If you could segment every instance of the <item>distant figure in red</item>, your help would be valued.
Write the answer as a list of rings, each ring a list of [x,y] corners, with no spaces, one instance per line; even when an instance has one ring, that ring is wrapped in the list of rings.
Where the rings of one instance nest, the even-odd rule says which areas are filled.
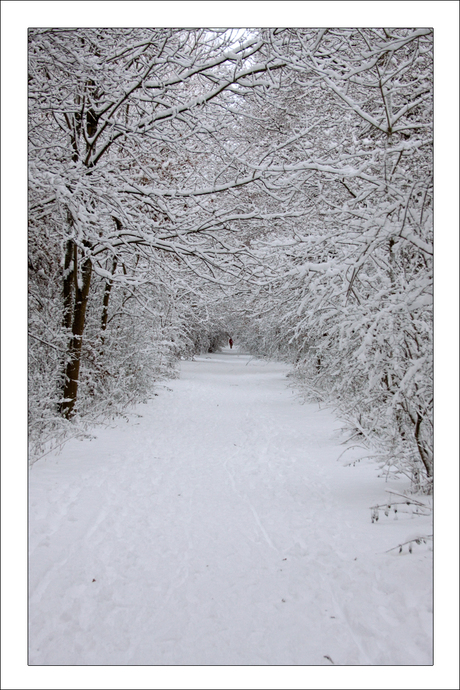
[[[230,337],[229,342],[230,349],[232,349],[233,343],[232,337],[231,339]]]

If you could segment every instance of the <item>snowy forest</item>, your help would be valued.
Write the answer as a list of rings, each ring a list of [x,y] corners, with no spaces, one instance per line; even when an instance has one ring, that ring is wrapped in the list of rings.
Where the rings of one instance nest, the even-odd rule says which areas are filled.
[[[306,399],[332,407],[346,427],[350,444],[360,444],[389,472],[409,477],[414,490],[430,494],[433,474],[432,291],[433,225],[433,30],[426,28],[249,29],[88,28],[29,29],[28,80],[29,240],[29,448],[31,464],[64,441],[152,396],[157,383],[176,376],[179,361],[219,349],[231,336],[248,354],[290,364],[290,382]]]

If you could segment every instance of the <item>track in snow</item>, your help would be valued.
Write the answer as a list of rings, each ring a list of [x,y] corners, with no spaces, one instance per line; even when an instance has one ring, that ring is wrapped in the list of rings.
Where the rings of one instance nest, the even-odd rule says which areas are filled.
[[[431,552],[424,546],[410,556],[384,553],[411,533],[430,530],[429,524],[409,519],[371,525],[368,506],[383,500],[387,486],[378,478],[375,465],[362,463],[350,468],[337,460],[341,452],[339,425],[330,412],[315,405],[301,405],[286,381],[287,366],[257,361],[233,349],[183,362],[181,378],[158,387],[158,396],[136,408],[135,414],[98,433],[95,441],[69,442],[61,454],[34,464],[30,479],[30,664],[243,665],[387,665],[431,663]]]

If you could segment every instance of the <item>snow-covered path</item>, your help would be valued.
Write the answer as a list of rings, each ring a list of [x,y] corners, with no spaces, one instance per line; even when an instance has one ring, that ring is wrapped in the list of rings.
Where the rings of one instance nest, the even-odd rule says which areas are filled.
[[[369,506],[386,501],[387,489],[405,490],[405,483],[383,482],[374,463],[347,464],[364,453],[355,449],[338,461],[343,449],[338,424],[329,411],[301,404],[287,384],[287,366],[253,360],[233,349],[183,362],[181,378],[158,387],[159,394],[128,417],[99,432],[93,441],[69,441],[60,454],[37,461],[30,472],[30,575],[29,664],[242,665],[424,665],[432,663],[431,543],[416,545],[412,553],[387,550],[417,536],[432,533],[429,519],[405,514],[371,523]]]

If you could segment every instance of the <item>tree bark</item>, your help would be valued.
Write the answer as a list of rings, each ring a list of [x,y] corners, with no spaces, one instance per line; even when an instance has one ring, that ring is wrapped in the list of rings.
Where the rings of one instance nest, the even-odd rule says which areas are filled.
[[[68,348],[67,364],[66,367],[62,402],[60,404],[60,411],[63,416],[69,419],[74,415],[78,389],[80,366],[81,360],[82,338],[85,326],[87,302],[91,282],[92,268],[91,259],[88,257],[84,259],[81,268],[81,283],[76,285],[75,292],[75,300],[73,310],[72,335]],[[77,267],[75,258],[74,275],[76,275]],[[77,253],[77,249],[75,246],[75,257]]]
[[[111,290],[113,284],[113,280],[107,280],[105,284],[103,300],[103,306],[101,320],[101,345],[103,346],[105,338],[104,333],[107,327],[108,315],[108,308]],[[114,275],[116,270],[118,261],[117,257],[114,257],[112,264],[112,275]]]
[[[72,325],[72,288],[74,280],[74,274],[75,266],[73,265],[74,255],[74,245],[72,240],[67,240],[66,244],[64,260],[63,298],[63,325],[66,330],[70,329]]]
[[[429,479],[431,479],[433,475],[433,465],[431,456],[429,452],[425,447],[421,439],[421,435],[420,431],[423,418],[417,410],[417,419],[414,433],[420,457],[425,468],[426,474]]]

